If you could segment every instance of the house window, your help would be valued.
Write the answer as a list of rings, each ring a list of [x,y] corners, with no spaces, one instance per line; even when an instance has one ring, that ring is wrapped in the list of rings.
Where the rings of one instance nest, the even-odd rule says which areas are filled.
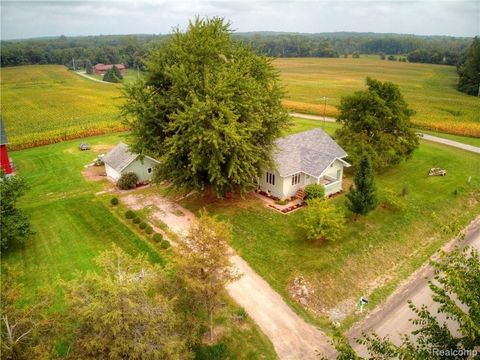
[[[272,185],[275,185],[275,175],[271,173],[267,172],[266,173],[266,182]]]
[[[292,178],[292,185],[296,185],[300,183],[300,173],[293,175]]]
[[[148,168],[147,169],[147,173],[150,174],[152,173],[152,168],[150,167]]]

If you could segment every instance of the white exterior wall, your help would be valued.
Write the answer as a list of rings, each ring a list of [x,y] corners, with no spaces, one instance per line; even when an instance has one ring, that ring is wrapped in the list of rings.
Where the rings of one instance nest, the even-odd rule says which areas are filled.
[[[120,178],[121,174],[114,169],[110,166],[107,164],[105,164],[106,175],[113,180],[116,181]]]
[[[280,175],[277,170],[271,170],[271,169],[266,171],[262,171],[258,183],[259,183],[259,187],[262,191],[269,192],[273,195],[280,198],[284,197],[283,192],[284,184],[284,180]],[[275,184],[273,185],[269,183],[267,183],[266,178],[266,174],[267,172],[275,175]]]
[[[139,182],[143,182],[147,181],[151,179],[153,175],[153,169],[158,163],[148,158],[144,157],[142,161],[138,158],[121,171],[122,173],[133,172],[138,176]],[[152,168],[152,173],[148,173],[148,168]]]
[[[322,176],[328,176],[335,179],[340,180],[343,178],[343,170],[344,166],[342,162],[338,160],[335,160],[322,174]],[[338,171],[340,171],[339,176],[336,175],[338,175]]]

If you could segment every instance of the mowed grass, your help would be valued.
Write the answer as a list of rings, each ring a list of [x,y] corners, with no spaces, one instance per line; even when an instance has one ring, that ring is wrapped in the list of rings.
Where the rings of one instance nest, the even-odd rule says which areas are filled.
[[[76,74],[59,65],[33,65],[2,68],[0,74],[1,100],[1,110],[10,144],[10,149],[17,149],[47,144],[69,139],[107,133],[126,129],[119,119],[119,111],[118,107],[122,102],[121,98],[120,85],[104,84],[87,79]]]
[[[390,81],[398,84],[407,102],[416,113],[412,119],[416,126],[436,131],[468,136],[480,137],[480,98],[473,96],[469,96],[457,91],[456,86],[458,79],[455,67],[438,65],[406,63],[381,60],[372,56],[358,59],[346,58],[327,59],[323,58],[279,58],[274,61],[274,65],[280,72],[281,79],[286,89],[287,93],[284,103],[289,109],[296,111],[322,115],[324,111],[324,102],[321,97],[328,97],[326,112],[327,116],[336,116],[338,112],[337,107],[340,103],[341,97],[351,94],[355,91],[365,89],[365,80],[367,76],[383,81]]]
[[[420,147],[415,153],[412,159],[377,177],[377,183],[380,193],[388,189],[399,195],[406,186],[409,194],[405,196],[406,210],[394,211],[379,207],[370,214],[355,221],[349,219],[341,239],[337,242],[316,243],[307,241],[304,231],[298,226],[303,216],[301,210],[287,215],[280,214],[266,207],[263,202],[255,198],[231,201],[217,201],[206,205],[202,199],[192,198],[184,200],[184,205],[195,211],[206,206],[207,210],[232,224],[234,233],[233,246],[252,267],[299,312],[314,321],[322,320],[322,316],[306,313],[300,305],[291,300],[288,290],[296,276],[303,276],[314,290],[310,305],[321,314],[341,313],[344,319],[343,326],[347,326],[357,317],[353,315],[356,300],[362,295],[369,296],[370,309],[379,303],[404,279],[408,276],[480,212],[480,155],[421,140]],[[427,177],[427,172],[433,166],[447,169],[448,177]],[[345,210],[345,195],[328,200],[334,202],[341,212]],[[307,121],[296,125],[303,129],[316,125]],[[351,184],[351,175],[344,181]],[[451,231],[444,228],[456,229]]]

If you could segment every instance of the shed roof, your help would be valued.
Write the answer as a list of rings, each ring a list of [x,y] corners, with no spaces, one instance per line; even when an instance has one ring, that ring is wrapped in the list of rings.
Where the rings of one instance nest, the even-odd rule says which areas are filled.
[[[119,143],[108,153],[102,158],[103,162],[111,167],[117,171],[120,172],[127,166],[135,160],[139,155],[135,153],[130,152],[127,144],[123,143]]]
[[[333,139],[320,128],[310,130],[278,139],[275,144],[276,146],[273,156],[277,169],[282,177],[288,176],[299,172],[303,172],[316,177],[320,176],[323,172],[335,159],[339,159],[349,165],[341,159],[348,155]]]

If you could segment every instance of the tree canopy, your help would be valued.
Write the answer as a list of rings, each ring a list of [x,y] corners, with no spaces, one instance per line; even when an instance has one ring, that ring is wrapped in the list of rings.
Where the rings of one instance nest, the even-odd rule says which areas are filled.
[[[123,77],[120,71],[116,66],[112,66],[112,68],[108,70],[107,71],[104,75],[103,77],[103,81],[115,83],[120,83],[123,78]]]
[[[18,209],[16,204],[19,198],[24,195],[25,192],[28,188],[28,186],[22,178],[18,176],[8,176],[3,173],[3,171],[0,171],[0,244],[2,249],[5,249],[15,243],[23,243],[29,239],[32,233],[28,216],[24,212],[22,209]]]
[[[185,190],[203,190],[211,186],[217,195],[223,196],[226,191],[245,192],[256,187],[256,179],[261,169],[270,164],[274,141],[288,123],[288,115],[281,105],[282,91],[279,84],[277,72],[266,57],[256,55],[251,49],[232,39],[229,24],[219,18],[207,19],[197,19],[190,23],[186,32],[175,31],[159,50],[153,52],[147,62],[147,77],[126,89],[126,101],[123,112],[132,130],[135,151],[154,155],[162,161],[155,175],[156,181],[169,180],[176,187]]]
[[[474,38],[472,43],[469,49],[467,50],[465,58],[461,65],[460,64],[458,68],[459,78],[458,89],[461,91],[470,95],[479,96],[480,94],[480,39],[478,36]]]
[[[358,165],[359,161],[363,154],[368,155],[376,171],[382,171],[410,157],[418,146],[418,138],[412,126],[410,119],[413,112],[405,101],[398,86],[390,82],[381,82],[374,79],[366,78],[367,89],[356,92],[352,95],[342,97],[339,108],[340,112],[338,120],[343,127],[336,132],[337,140],[349,155],[349,159],[354,165]]]

